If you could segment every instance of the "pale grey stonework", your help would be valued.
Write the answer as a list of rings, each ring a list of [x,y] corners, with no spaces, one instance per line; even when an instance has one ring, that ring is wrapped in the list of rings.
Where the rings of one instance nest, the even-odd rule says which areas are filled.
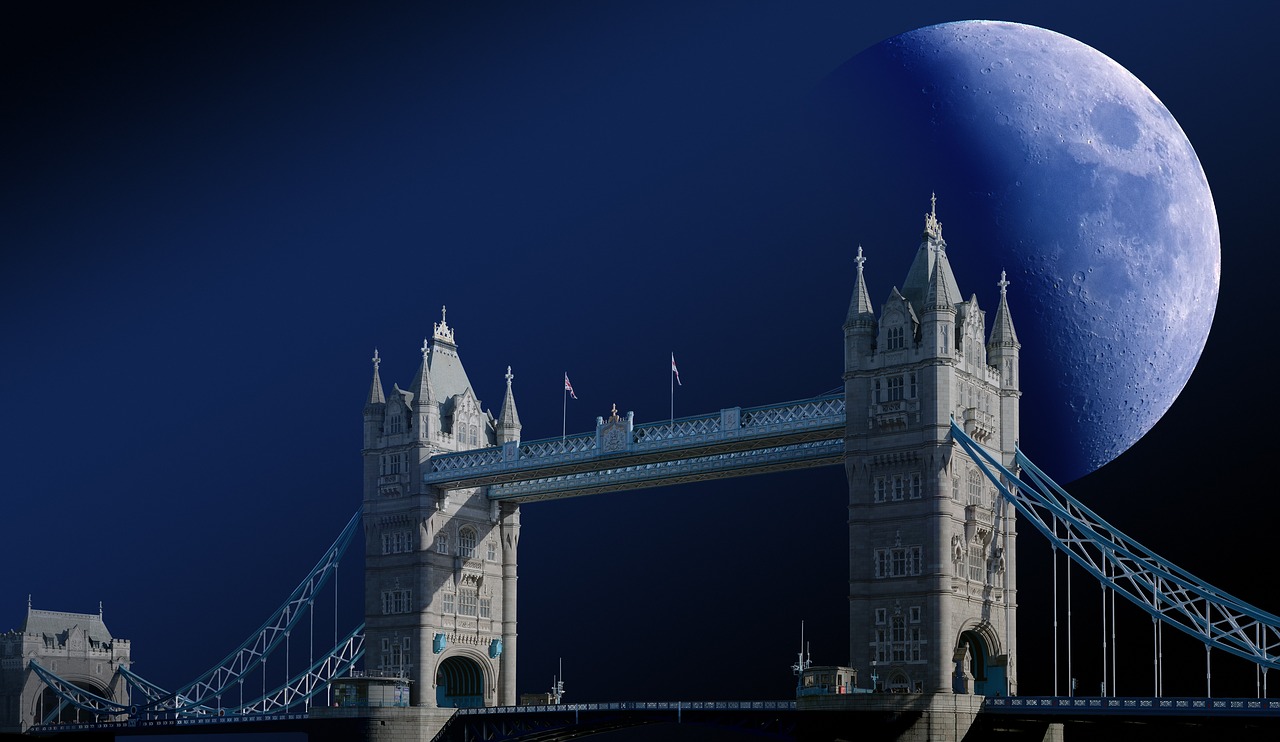
[[[364,409],[364,483],[363,520],[366,537],[365,600],[366,630],[365,671],[410,678],[414,706],[436,707],[438,682],[451,687],[445,706],[456,702],[460,690],[470,704],[516,705],[516,570],[520,525],[518,504],[490,502],[484,487],[441,492],[422,483],[422,474],[435,454],[496,446],[518,441],[521,427],[516,412],[509,368],[504,402],[497,418],[481,406],[459,357],[453,331],[442,316],[430,342],[424,341],[418,369],[406,390],[396,385],[385,395],[379,375],[380,359],[375,352],[373,381]]]
[[[130,641],[113,638],[104,624],[102,614],[81,614],[34,609],[28,604],[27,615],[21,627],[0,635],[0,732],[23,732],[57,708],[58,700],[30,667],[32,660],[67,681],[98,696],[121,703],[127,702],[128,688],[116,669],[130,666]],[[96,721],[88,713],[69,708],[62,710],[59,721]]]
[[[864,673],[874,669],[880,689],[897,692],[1011,694],[1017,691],[1015,531],[1014,512],[948,433],[953,418],[1012,472],[1019,421],[1019,347],[1006,301],[1006,281],[1001,276],[999,303],[988,338],[976,296],[963,300],[949,263],[940,223],[931,210],[912,266],[901,290],[893,288],[877,317],[869,299],[859,250],[857,281],[845,325],[846,471],[849,483],[850,582],[849,586],[851,666]]]

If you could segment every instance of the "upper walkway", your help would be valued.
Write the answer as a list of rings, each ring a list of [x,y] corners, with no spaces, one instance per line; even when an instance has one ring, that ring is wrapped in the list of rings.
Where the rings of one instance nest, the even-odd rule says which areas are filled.
[[[836,464],[842,461],[845,427],[845,399],[838,393],[800,400],[749,408],[731,407],[717,412],[635,425],[630,413],[625,417],[598,418],[594,432],[523,442],[510,442],[498,447],[435,455],[422,481],[444,491],[489,485],[489,499],[524,502]]]

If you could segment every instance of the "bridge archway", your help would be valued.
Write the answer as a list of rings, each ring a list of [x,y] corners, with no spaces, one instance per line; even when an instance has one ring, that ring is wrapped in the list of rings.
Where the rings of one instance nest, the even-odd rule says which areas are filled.
[[[57,710],[63,700],[51,688],[41,683],[41,691],[32,697],[31,717],[35,724],[42,723],[46,716]],[[50,720],[54,723],[73,723],[99,721],[93,713],[81,710],[70,704],[61,707],[56,717]],[[112,692],[94,679],[73,676],[67,679],[67,682],[83,691],[104,698],[113,698]]]
[[[442,708],[485,707],[485,669],[474,659],[460,654],[445,657],[436,668],[436,706]]]
[[[971,626],[961,631],[958,638],[955,657],[957,662],[955,684],[956,692],[998,696],[1008,695],[1007,681],[1004,660],[997,637],[985,626]]]

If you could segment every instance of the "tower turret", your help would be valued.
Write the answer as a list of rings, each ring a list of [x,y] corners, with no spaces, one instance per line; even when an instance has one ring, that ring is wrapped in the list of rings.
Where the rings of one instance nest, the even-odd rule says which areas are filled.
[[[505,396],[496,425],[497,444],[501,445],[507,442],[518,442],[520,438],[521,426],[515,404],[512,387],[513,375],[509,365],[505,376],[507,384]]]
[[[363,444],[366,449],[377,445],[378,437],[381,433],[385,416],[386,402],[379,373],[381,359],[376,348],[372,359],[373,367],[373,378],[363,411],[364,421],[364,429]]]
[[[869,298],[864,276],[864,263],[866,262],[861,244],[856,257],[857,271],[855,286],[844,326],[845,338],[845,374],[849,373],[856,369],[860,359],[870,355],[874,346],[877,329],[874,309]]]
[[[999,372],[999,404],[1000,426],[1002,436],[1001,449],[1011,451],[1018,444],[1020,435],[1019,403],[1020,391],[1020,346],[1008,307],[1006,294],[1009,283],[1003,270],[997,284],[1000,289],[1000,299],[987,348],[987,361]]]

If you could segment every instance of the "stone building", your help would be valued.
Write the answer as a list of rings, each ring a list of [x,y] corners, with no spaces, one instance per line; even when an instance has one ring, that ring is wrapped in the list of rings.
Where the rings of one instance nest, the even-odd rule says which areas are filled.
[[[101,608],[98,614],[82,614],[32,609],[29,601],[26,617],[21,626],[0,636],[0,732],[22,732],[57,710],[59,721],[95,721],[86,713],[69,706],[58,711],[59,700],[29,666],[32,661],[69,682],[97,696],[123,704],[128,702],[128,688],[116,671],[120,667],[130,667],[130,641],[113,638],[104,623]]]
[[[380,358],[375,351],[373,380],[364,408],[364,483],[363,520],[366,536],[365,601],[366,629],[365,671],[409,678],[414,706],[516,705],[516,567],[520,525],[518,504],[489,502],[485,487],[439,492],[422,483],[422,476],[434,454],[518,444],[521,428],[512,391],[512,373],[507,368],[505,396],[497,418],[481,405],[460,359],[453,328],[442,318],[421,349],[421,363],[405,390],[394,384],[386,395],[379,374]]]
[[[1019,432],[1019,345],[1006,300],[1007,281],[1001,275],[999,300],[989,337],[985,336],[986,317],[975,296],[963,300],[949,261],[935,207],[926,216],[921,242],[901,289],[892,288],[877,317],[869,298],[859,248],[856,284],[845,324],[846,466],[849,488],[851,666],[873,670],[879,689],[896,692],[1009,694],[1016,691],[1016,593],[1014,512],[948,433],[953,418],[1011,471]]]

